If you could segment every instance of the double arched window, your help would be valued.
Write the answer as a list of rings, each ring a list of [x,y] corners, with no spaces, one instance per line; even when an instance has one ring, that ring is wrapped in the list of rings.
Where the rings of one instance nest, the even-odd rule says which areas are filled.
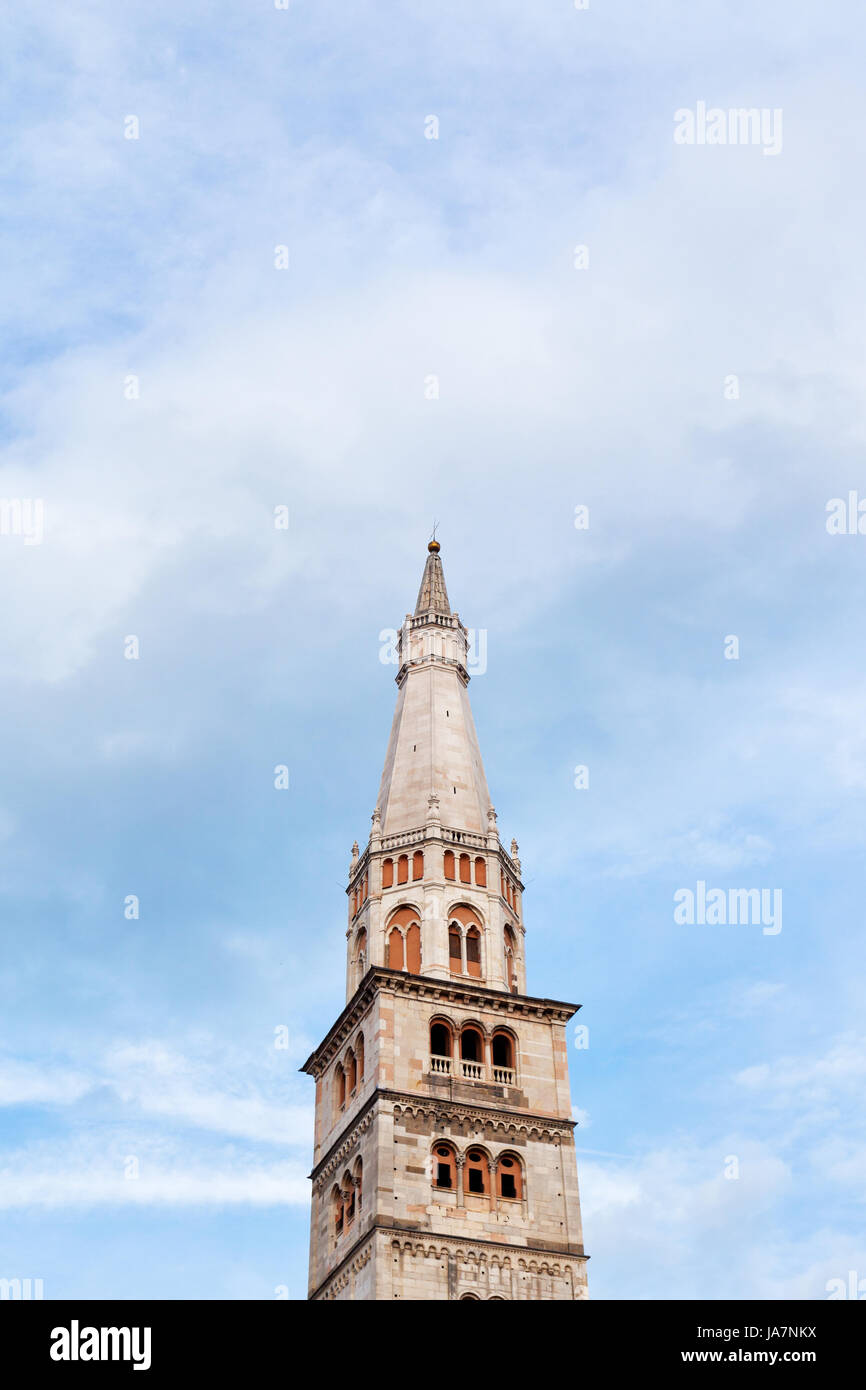
[[[482,978],[483,971],[482,960],[482,930],[477,916],[470,908],[461,905],[452,909],[448,930],[449,950],[449,969],[452,974],[464,974],[474,978]]]
[[[346,1229],[353,1223],[361,1208],[363,1196],[363,1161],[359,1155],[352,1170],[346,1169],[340,1183],[333,1186],[331,1193],[331,1218],[334,1237],[339,1238]]]
[[[506,984],[510,991],[514,993],[518,992],[518,983],[516,967],[517,947],[514,933],[510,925],[506,924],[504,931],[504,960]]]
[[[368,875],[365,873],[362,878],[358,880],[353,890],[352,897],[352,916],[354,917],[363,905],[368,896]]]
[[[346,1104],[351,1101],[364,1078],[365,1056],[364,1035],[360,1032],[335,1066],[333,1087],[335,1120],[345,1108]]]
[[[367,965],[367,933],[365,928],[361,928],[358,932],[355,939],[353,953],[354,981],[355,986],[359,985],[366,971]]]
[[[421,931],[418,910],[413,907],[400,907],[390,918],[387,930],[388,962],[389,969],[404,970],[411,974],[421,974]]]

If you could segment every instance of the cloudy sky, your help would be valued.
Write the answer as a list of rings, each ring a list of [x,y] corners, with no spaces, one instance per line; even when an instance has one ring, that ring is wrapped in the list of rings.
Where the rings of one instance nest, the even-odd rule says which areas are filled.
[[[25,536],[8,507],[0,536],[3,760],[0,782],[0,1276],[43,1278],[47,1297],[299,1298],[305,1296],[312,1085],[297,1069],[344,1002],[345,875],[352,841],[368,834],[396,692],[378,637],[412,606],[434,517],[453,606],[487,637],[487,665],[470,689],[501,833],[521,844],[530,991],[582,1001],[590,1047],[570,1050],[591,1293],[594,1297],[825,1298],[828,1279],[866,1278],[863,849],[866,821],[865,536],[828,534],[827,502],[866,489],[863,20],[856,4],[686,0],[403,2],[312,0],[92,4],[12,7],[2,19],[5,222],[2,229],[0,499],[41,499],[43,534]],[[674,893],[697,886],[781,890],[782,930],[675,922]],[[781,148],[675,142],[675,113],[701,104],[781,112]],[[289,766],[290,789],[274,789],[275,765]]]

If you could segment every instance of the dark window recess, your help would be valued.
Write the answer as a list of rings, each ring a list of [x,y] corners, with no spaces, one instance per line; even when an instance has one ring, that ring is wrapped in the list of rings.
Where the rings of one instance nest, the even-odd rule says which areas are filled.
[[[446,1163],[441,1163],[437,1165],[437,1175],[436,1186],[440,1188],[451,1189],[451,1175],[450,1166]]]
[[[478,1193],[483,1195],[484,1191],[483,1172],[478,1168],[468,1168],[468,1181],[469,1191],[473,1193]]]
[[[501,1176],[501,1194],[503,1198],[516,1198],[516,1191],[515,1178],[513,1173],[503,1172]]]

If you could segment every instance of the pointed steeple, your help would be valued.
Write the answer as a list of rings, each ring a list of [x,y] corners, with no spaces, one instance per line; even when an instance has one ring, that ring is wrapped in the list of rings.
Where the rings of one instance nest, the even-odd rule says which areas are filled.
[[[415,609],[415,616],[417,617],[429,612],[450,615],[450,608],[440,553],[441,546],[434,538],[428,545],[428,555],[423,574]]]
[[[430,543],[414,615],[407,616],[399,639],[398,699],[378,799],[384,837],[426,826],[432,797],[436,798],[443,827],[486,835],[490,798],[467,692],[469,677],[467,670],[468,632],[450,608],[437,540]]]

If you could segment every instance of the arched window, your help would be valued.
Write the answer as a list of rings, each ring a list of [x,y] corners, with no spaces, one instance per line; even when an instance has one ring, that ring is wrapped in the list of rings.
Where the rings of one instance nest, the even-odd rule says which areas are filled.
[[[480,979],[481,973],[481,937],[479,929],[471,925],[466,931],[466,968],[469,975]]]
[[[430,1048],[432,1063],[432,1070],[450,1073],[450,1062],[452,1057],[453,1047],[452,1033],[449,1025],[441,1021],[435,1021],[431,1024],[430,1033]],[[443,1064],[447,1060],[448,1066]],[[443,1065],[437,1066],[437,1062]]]
[[[444,851],[444,876],[446,880],[455,880],[455,858],[454,853],[450,850]]]
[[[486,1155],[482,1149],[469,1149],[464,1166],[464,1189],[467,1194],[482,1195],[490,1194],[490,1180],[489,1163]]]
[[[466,1293],[461,1295],[459,1301],[481,1301],[478,1295],[471,1293]]]
[[[397,871],[397,884],[405,884],[408,880],[408,857],[405,855],[401,855],[398,860]]]
[[[483,887],[487,887],[486,862],[482,856],[475,859],[475,882],[477,886]]]
[[[396,925],[391,931],[389,937],[389,955],[388,960],[389,968],[396,970],[402,970],[404,965],[403,936],[399,928]]]
[[[388,858],[383,861],[382,868],[382,885],[383,889],[391,887],[394,881],[394,867],[392,858]]]
[[[356,1039],[357,1073],[359,1082],[364,1079],[365,1059],[365,1046],[363,1034],[361,1032]]]
[[[421,957],[421,939],[417,908],[404,906],[397,909],[388,920],[388,967],[397,970],[407,970],[415,974],[420,973]]]
[[[406,968],[410,974],[420,974],[421,966],[421,946],[420,925],[415,922],[409,925],[406,935]]]
[[[413,880],[419,880],[423,878],[424,866],[424,856],[422,851],[415,851],[413,855],[413,867],[412,874]]]
[[[345,1060],[346,1089],[350,1096],[354,1094],[357,1082],[357,1072],[355,1056],[351,1048],[347,1052]]]
[[[461,938],[460,930],[457,924],[452,922],[449,928],[449,968],[452,973],[462,973],[462,961]]]
[[[483,1063],[483,1038],[478,1029],[472,1026],[467,1026],[461,1032],[461,1048],[460,1052],[461,1058],[464,1062]]]
[[[458,904],[452,910],[452,919],[449,926],[449,965],[451,973],[461,973],[464,969],[467,974],[475,978],[482,978],[481,943],[481,929],[478,917],[474,910],[463,904]]]
[[[344,1174],[342,1183],[343,1195],[344,1215],[345,1225],[347,1226],[353,1221],[355,1214],[355,1189],[351,1174],[347,1170]]]
[[[522,1166],[520,1161],[514,1154],[501,1155],[497,1165],[497,1184],[499,1197],[505,1200],[521,1200],[523,1196],[523,1189]]]
[[[355,950],[356,982],[358,984],[366,971],[367,949],[367,935],[366,931],[363,927],[357,934],[355,942]]]
[[[451,1145],[443,1143],[434,1144],[432,1169],[433,1175],[433,1186],[439,1189],[456,1191],[456,1167],[455,1154]]]
[[[468,854],[461,854],[459,860],[459,877],[461,882],[466,883],[471,883],[471,869],[470,858]]]
[[[492,1061],[494,1068],[514,1069],[514,1053],[513,1040],[508,1033],[499,1031],[494,1033],[492,1040]]]
[[[335,1236],[339,1236],[342,1232],[344,1223],[343,1208],[343,1194],[339,1186],[335,1185],[331,1194],[331,1201],[333,1228]]]
[[[334,1079],[335,1083],[334,1089],[336,1106],[338,1112],[344,1107],[346,1096],[346,1081],[344,1069],[340,1063],[338,1063],[335,1070],[335,1075]]]
[[[515,964],[516,950],[516,944],[514,935],[510,926],[506,925],[504,932],[505,954],[505,973],[507,985],[512,992],[517,992],[517,980]]]
[[[363,1182],[363,1162],[360,1156],[355,1163],[353,1175],[357,1208],[360,1212],[362,1206],[363,1194],[362,1186]]]

